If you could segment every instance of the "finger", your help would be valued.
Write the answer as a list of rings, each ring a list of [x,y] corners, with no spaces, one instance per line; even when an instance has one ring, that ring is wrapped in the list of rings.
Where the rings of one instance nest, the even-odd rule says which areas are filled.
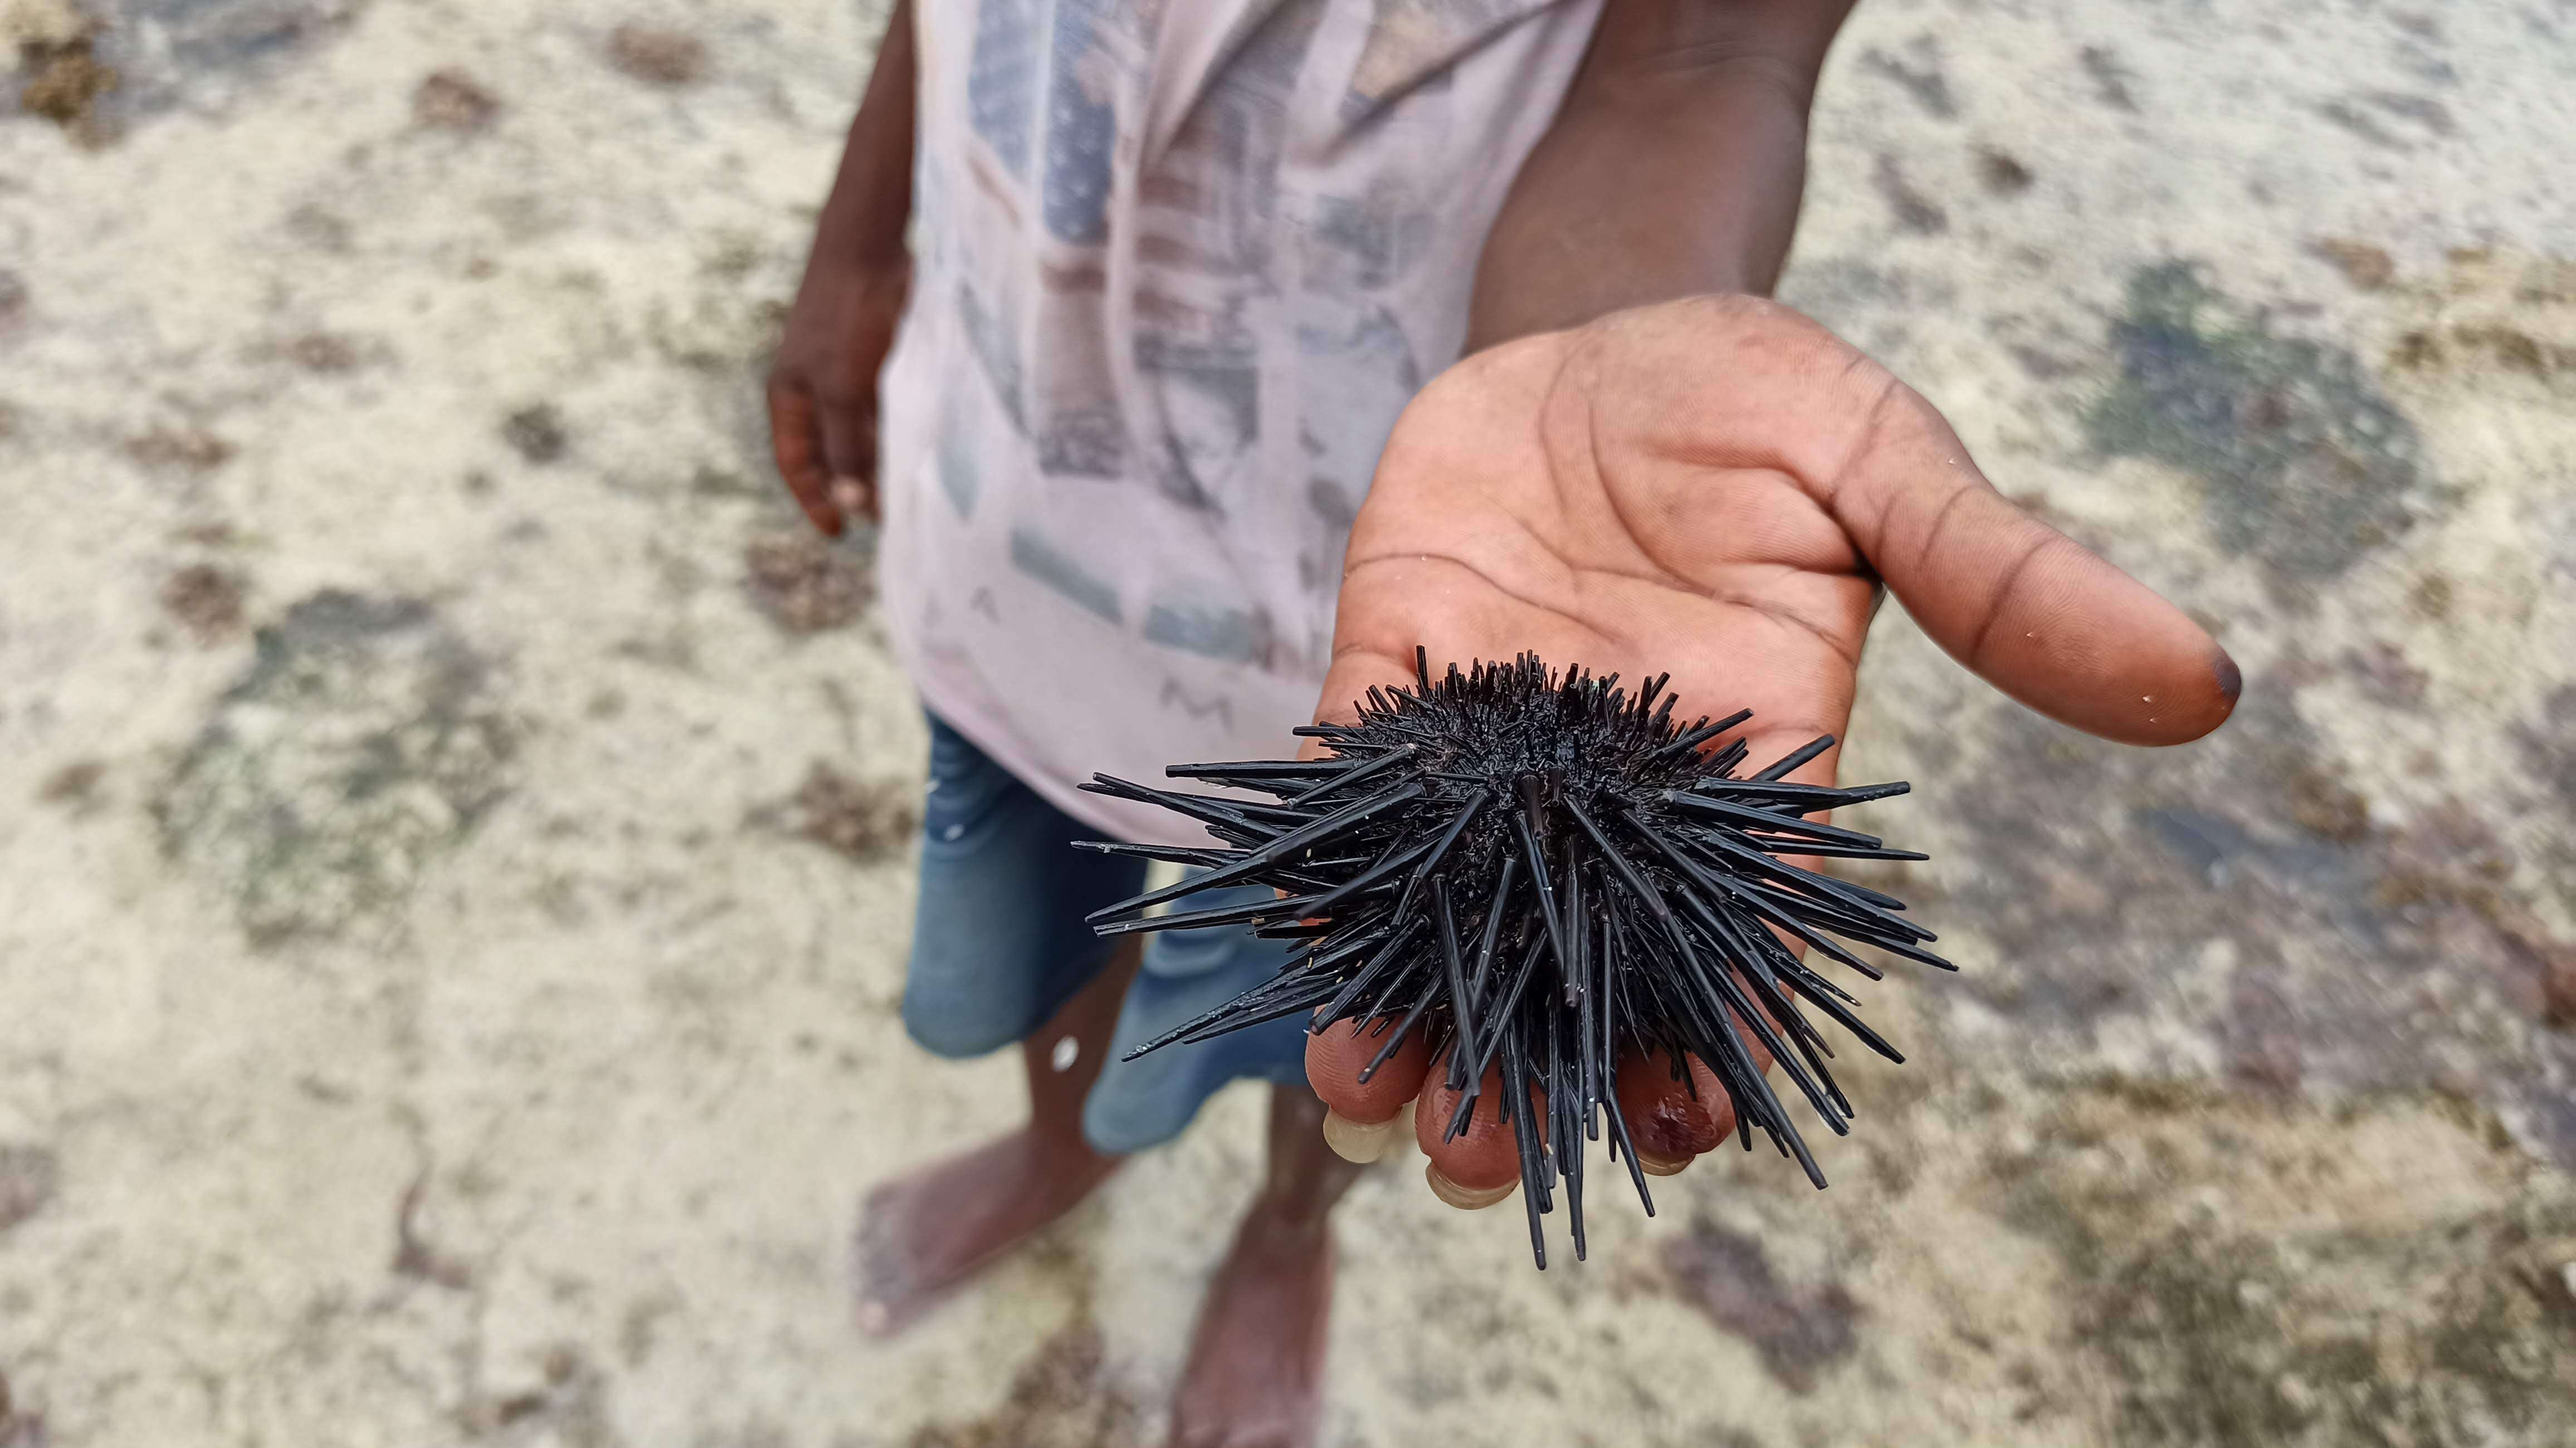
[[[1422,1094],[1415,1111],[1416,1140],[1430,1161],[1430,1167],[1449,1182],[1476,1194],[1503,1193],[1520,1179],[1517,1140],[1512,1126],[1501,1121],[1498,1107],[1504,1097],[1498,1067],[1488,1065],[1471,1122],[1454,1137],[1445,1136],[1464,1092],[1451,1090],[1447,1083],[1447,1056],[1445,1052],[1433,1063],[1428,1088]]]
[[[837,477],[832,480],[829,495],[834,507],[846,518],[863,518],[872,522],[879,521],[876,490],[872,483],[853,478]]]
[[[825,463],[829,469],[831,494],[837,506],[845,515],[876,519],[876,399],[871,395],[856,401],[825,401],[820,418]]]
[[[1835,494],[1834,512],[1916,621],[1947,651],[2008,695],[2062,722],[2123,742],[2154,745],[2186,742],[2214,730],[2233,710],[2241,683],[2235,664],[2204,629],[2151,589],[2003,498],[1979,472],[1946,422],[1922,398],[1900,388],[1881,408],[1879,422]]]
[[[817,410],[812,395],[800,385],[772,380],[766,392],[775,463],[789,491],[812,524],[828,536],[838,536],[843,530],[843,519],[828,498],[826,472],[818,450]]]
[[[1669,1054],[1626,1055],[1618,1066],[1614,1087],[1641,1165],[1653,1173],[1672,1174],[1698,1155],[1720,1146],[1735,1129],[1735,1114],[1715,1073],[1695,1056],[1686,1057],[1688,1077],[1675,1074]]]
[[[1348,723],[1357,719],[1361,703],[1370,687],[1414,689],[1418,683],[1415,665],[1409,657],[1400,661],[1393,655],[1370,648],[1349,647],[1337,649],[1327,669],[1316,712],[1315,723]],[[1302,747],[1300,758],[1319,756],[1324,748],[1321,741],[1308,737]],[[1433,665],[1435,676],[1442,665]]]
[[[1333,1112],[1353,1123],[1372,1124],[1392,1120],[1401,1107],[1419,1095],[1430,1061],[1426,1030],[1418,1028],[1362,1081],[1360,1077],[1386,1044],[1385,1031],[1372,1030],[1366,1021],[1333,1024],[1307,1038],[1305,1053],[1308,1084]]]
[[[1492,1188],[1472,1189],[1464,1187],[1446,1177],[1436,1163],[1426,1163],[1425,1170],[1426,1183],[1435,1196],[1449,1205],[1466,1210],[1475,1210],[1490,1206],[1509,1198],[1518,1187],[1517,1179]]]
[[[1315,715],[1316,723],[1350,723],[1358,717],[1359,703],[1370,686],[1409,687],[1416,678],[1410,666],[1398,666],[1391,657],[1364,648],[1338,649],[1328,667]],[[1300,761],[1322,758],[1327,751],[1325,742],[1309,735],[1301,739],[1295,756]]]
[[[1738,471],[1777,469],[1820,504],[1925,630],[1951,654],[2015,699],[2064,722],[2124,742],[2169,745],[2205,735],[2233,710],[2239,683],[2236,666],[2203,629],[2151,590],[2005,500],[1981,474],[1948,424],[1928,402],[1873,361],[1790,309],[1751,298],[1722,298],[1627,313],[1602,324],[1626,335],[1616,385],[1600,390],[1627,429],[1658,438],[1661,450]],[[1816,546],[1816,539],[1782,539],[1775,550],[1785,556]]]

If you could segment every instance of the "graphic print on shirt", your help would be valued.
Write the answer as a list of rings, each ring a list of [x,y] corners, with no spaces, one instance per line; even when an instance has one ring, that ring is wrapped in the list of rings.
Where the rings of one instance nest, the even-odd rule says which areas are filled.
[[[1280,298],[1276,270],[1280,174],[1288,105],[1325,8],[1322,0],[1289,0],[1248,33],[1203,91],[1138,186],[1138,255],[1154,265],[1136,300],[1135,361],[1141,384],[1141,423],[1164,442],[1144,461],[1159,493],[1185,506],[1225,514],[1229,495],[1260,486],[1261,333],[1253,311]]]
[[[1158,19],[1156,6],[1109,0],[1059,0],[1051,22],[1046,92],[1043,172],[1038,185],[1043,237],[1029,237],[1039,274],[1028,399],[1038,469],[1049,478],[1116,480],[1126,476],[1131,449],[1108,352],[1105,251],[1121,107],[1141,93]]]
[[[1346,123],[1359,124],[1380,109],[1430,88],[1447,88],[1458,62],[1508,29],[1551,7],[1557,0],[1370,0],[1377,15],[1341,109]]]
[[[1234,710],[1232,701],[1221,693],[1209,693],[1203,696],[1195,695],[1177,679],[1166,677],[1158,698],[1158,706],[1166,711],[1177,710],[1193,720],[1214,719],[1230,732],[1234,726]]]
[[[1013,567],[1113,626],[1124,621],[1116,586],[1086,569],[1083,564],[1042,536],[1032,524],[1022,523],[1013,528],[1010,537],[1010,556]]]
[[[1013,323],[1019,312],[1006,296],[998,306],[987,302],[970,279],[961,277],[957,285],[956,304],[960,326],[997,404],[1015,431],[1025,436],[1027,427],[1023,412],[1022,387],[1024,374],[1018,335]],[[1014,278],[1006,272],[1000,280],[1007,286]]]
[[[981,0],[965,88],[970,125],[1011,176],[1023,182],[1027,181],[1040,88],[1036,81],[1046,49],[1045,0]]]
[[[1137,5],[1119,0],[1057,0],[1048,90],[1043,205],[1046,230],[1059,241],[1095,245],[1106,239],[1112,153],[1117,133],[1116,99],[1136,92],[1145,66],[1154,18]]]
[[[1052,261],[1042,267],[1032,404],[1036,419],[1037,466],[1047,477],[1117,481],[1126,478],[1131,451],[1123,412],[1118,405],[1116,375],[1110,364],[1105,269],[1096,257],[1081,261]]]
[[[1195,598],[1187,585],[1165,585],[1149,603],[1143,629],[1144,637],[1151,642],[1220,662],[1258,666],[1266,666],[1274,649],[1274,630],[1267,612],[1239,605],[1239,590],[1210,586]]]
[[[881,540],[889,632],[931,707],[1060,808],[1129,838],[1168,837],[1175,827],[1074,788],[1094,770],[1149,777],[1172,757],[1250,757],[1292,750],[1328,656],[1342,552],[1396,414],[1457,353],[1480,237],[1579,62],[1599,0],[938,0],[915,10],[922,61],[915,307],[885,381],[887,526]]]
[[[941,491],[961,520],[973,517],[983,478],[973,417],[975,410],[962,390],[952,391],[942,406],[939,437],[934,463]]]

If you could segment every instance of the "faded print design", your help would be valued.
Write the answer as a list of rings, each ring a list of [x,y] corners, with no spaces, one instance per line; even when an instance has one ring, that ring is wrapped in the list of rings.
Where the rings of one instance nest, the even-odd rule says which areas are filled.
[[[1123,413],[1117,403],[1116,375],[1110,361],[1105,269],[1099,260],[1045,266],[1038,301],[1033,401],[1036,418],[1037,467],[1048,476],[1115,480],[1126,475],[1130,455]]]
[[[1274,629],[1267,611],[1244,606],[1236,594],[1213,586],[1170,586],[1149,604],[1143,634],[1151,642],[1219,662],[1260,667],[1268,665],[1274,654]]]
[[[1433,214],[1405,195],[1407,188],[1390,176],[1361,196],[1325,196],[1315,199],[1306,238],[1304,288],[1328,301],[1344,293],[1382,290],[1398,283],[1429,251]]]
[[[1135,354],[1144,427],[1162,441],[1147,463],[1159,493],[1187,506],[1225,514],[1230,495],[1260,485],[1261,334],[1249,316],[1256,302],[1279,293],[1275,253],[1280,207],[1280,168],[1288,105],[1325,8],[1323,0],[1290,0],[1243,40],[1179,126],[1168,149],[1138,181],[1137,257],[1146,278],[1137,301]]]
[[[940,490],[962,520],[973,517],[982,481],[978,439],[967,394],[961,389],[951,391],[943,404],[935,462]]]
[[[1289,0],[1240,43],[1227,67],[1213,78],[1138,186],[1138,262],[1158,277],[1236,278],[1276,290],[1274,235],[1278,226],[1282,152],[1289,101],[1325,10],[1324,0]]]
[[[966,83],[969,122],[1010,176],[1024,183],[1028,180],[1039,87],[1038,76],[1046,30],[1042,23],[1046,0],[981,0]]]
[[[1474,245],[1588,41],[1587,0],[958,0],[926,8],[920,197],[938,231],[916,258],[927,316],[897,392],[918,400],[889,469],[921,490],[914,507],[889,510],[889,618],[927,702],[1056,804],[1110,832],[1143,838],[1171,832],[1073,787],[1093,770],[1148,776],[1174,757],[1246,757],[1291,748],[1329,655],[1341,554],[1396,415],[1458,345]],[[1513,34],[1515,16],[1549,17]]]
[[[1376,16],[1343,106],[1344,119],[1355,123],[1380,108],[1428,86],[1446,86],[1457,61],[1511,27],[1563,0],[1373,0]]]
[[[1221,691],[1207,687],[1203,682],[1196,689],[1175,677],[1166,676],[1157,698],[1158,708],[1167,713],[1177,713],[1193,721],[1213,721],[1230,734],[1236,728],[1236,711],[1232,699]]]
[[[1098,575],[1027,523],[1013,527],[1010,537],[1009,556],[1014,569],[1111,625],[1124,622],[1116,584]]]
[[[1308,657],[1327,658],[1342,561],[1360,500],[1366,496],[1379,458],[1402,410],[1428,379],[1400,322],[1382,302],[1309,292],[1296,338],[1302,375],[1300,443],[1307,475],[1306,509],[1297,532],[1299,578],[1307,592],[1303,629]]]
[[[1106,240],[1112,154],[1118,131],[1118,106],[1140,92],[1160,6],[1128,3],[1124,0],[1058,0],[1052,31],[1047,95],[1043,212],[1046,231],[1058,241],[1093,246]]]
[[[1101,256],[1121,109],[1133,109],[1144,87],[1160,4],[1103,0],[986,0],[978,7],[965,87],[968,129],[988,147],[994,165],[975,169],[981,185],[973,215],[952,218],[941,243],[956,253],[958,323],[1016,431],[1035,434],[1040,472],[1052,475],[1115,477],[1125,462],[1105,344]],[[1029,234],[1033,214],[1044,235]]]
[[[972,279],[961,276],[956,286],[956,303],[959,325],[993,395],[1017,432],[1027,432],[1023,399],[1024,371],[1015,324],[1019,309],[1008,305],[992,305],[978,290]],[[1006,284],[1013,278],[1007,273],[1001,280]]]
[[[1184,506],[1223,515],[1227,497],[1241,488],[1259,486],[1259,408],[1261,351],[1257,334],[1245,319],[1243,298],[1218,310],[1167,298],[1139,297],[1136,362],[1150,425],[1161,445],[1146,461],[1158,493]]]
[[[1383,304],[1311,296],[1296,341],[1303,366],[1302,408],[1309,469],[1313,476],[1333,480],[1353,498],[1365,495],[1379,457],[1401,411],[1427,379],[1399,322]]]
[[[1300,555],[1300,582],[1311,594],[1328,598],[1338,583],[1340,566],[1359,506],[1359,497],[1336,479],[1318,475],[1309,477],[1305,500],[1325,539],[1341,541]],[[1320,455],[1329,445],[1309,431],[1300,438],[1310,458]],[[1329,616],[1323,621],[1329,630]]]

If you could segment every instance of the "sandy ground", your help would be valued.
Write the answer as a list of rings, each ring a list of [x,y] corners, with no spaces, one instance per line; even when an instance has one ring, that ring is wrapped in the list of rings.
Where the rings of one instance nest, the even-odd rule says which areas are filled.
[[[862,1189],[1015,1111],[1010,1064],[932,1065],[895,1022],[921,728],[866,610],[865,559],[804,543],[765,470],[754,386],[875,27],[848,2],[610,0],[2,0],[0,169],[0,1444],[1114,1445],[1154,1441],[1196,1297],[1257,1167],[1258,1094],[1238,1090],[1024,1256],[892,1346],[853,1333],[845,1239]],[[1873,993],[1908,1067],[1857,1066],[1860,1134],[1830,1147],[1821,1196],[1766,1158],[1723,1158],[1676,1181],[1657,1221],[1600,1212],[1590,1265],[1530,1272],[1516,1213],[1450,1214],[1401,1166],[1364,1182],[1346,1210],[1328,1437],[1333,1444],[2572,1444],[2576,1426],[2576,365],[2575,16],[2550,5],[1867,3],[1837,53],[1817,119],[1810,219],[1786,290],[1938,400],[2003,486],[2211,619],[2247,670],[2241,716],[2207,745],[2130,755],[2034,720],[1962,678],[1891,608],[1877,628],[1849,769],[1920,784],[1876,821],[1936,854],[1898,880],[1969,970]]]

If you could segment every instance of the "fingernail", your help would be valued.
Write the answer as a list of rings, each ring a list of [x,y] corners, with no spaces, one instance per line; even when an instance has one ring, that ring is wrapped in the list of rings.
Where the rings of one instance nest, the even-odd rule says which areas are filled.
[[[1395,1122],[1395,1133],[1399,1151],[1404,1143],[1419,1146],[1416,1131],[1416,1101],[1409,1099],[1400,1106]]]
[[[1463,1210],[1478,1210],[1495,1204],[1510,1196],[1519,1185],[1516,1180],[1490,1189],[1475,1189],[1460,1185],[1443,1174],[1435,1164],[1426,1163],[1425,1176],[1431,1191],[1443,1202]]]
[[[1637,1153],[1637,1163],[1641,1170],[1651,1176],[1668,1177],[1680,1174],[1690,1163],[1691,1158],[1662,1158],[1641,1151]]]
[[[855,512],[860,510],[864,502],[865,494],[862,484],[850,478],[836,477],[829,483],[828,494],[835,507],[845,512]]]
[[[1397,1123],[1394,1118],[1375,1123],[1354,1122],[1329,1108],[1322,1124],[1322,1134],[1329,1147],[1340,1157],[1354,1163],[1370,1163],[1379,1159],[1391,1143]]]
[[[2231,706],[2241,697],[2242,679],[2239,666],[2223,648],[2217,650],[2213,665],[2218,687]]]

